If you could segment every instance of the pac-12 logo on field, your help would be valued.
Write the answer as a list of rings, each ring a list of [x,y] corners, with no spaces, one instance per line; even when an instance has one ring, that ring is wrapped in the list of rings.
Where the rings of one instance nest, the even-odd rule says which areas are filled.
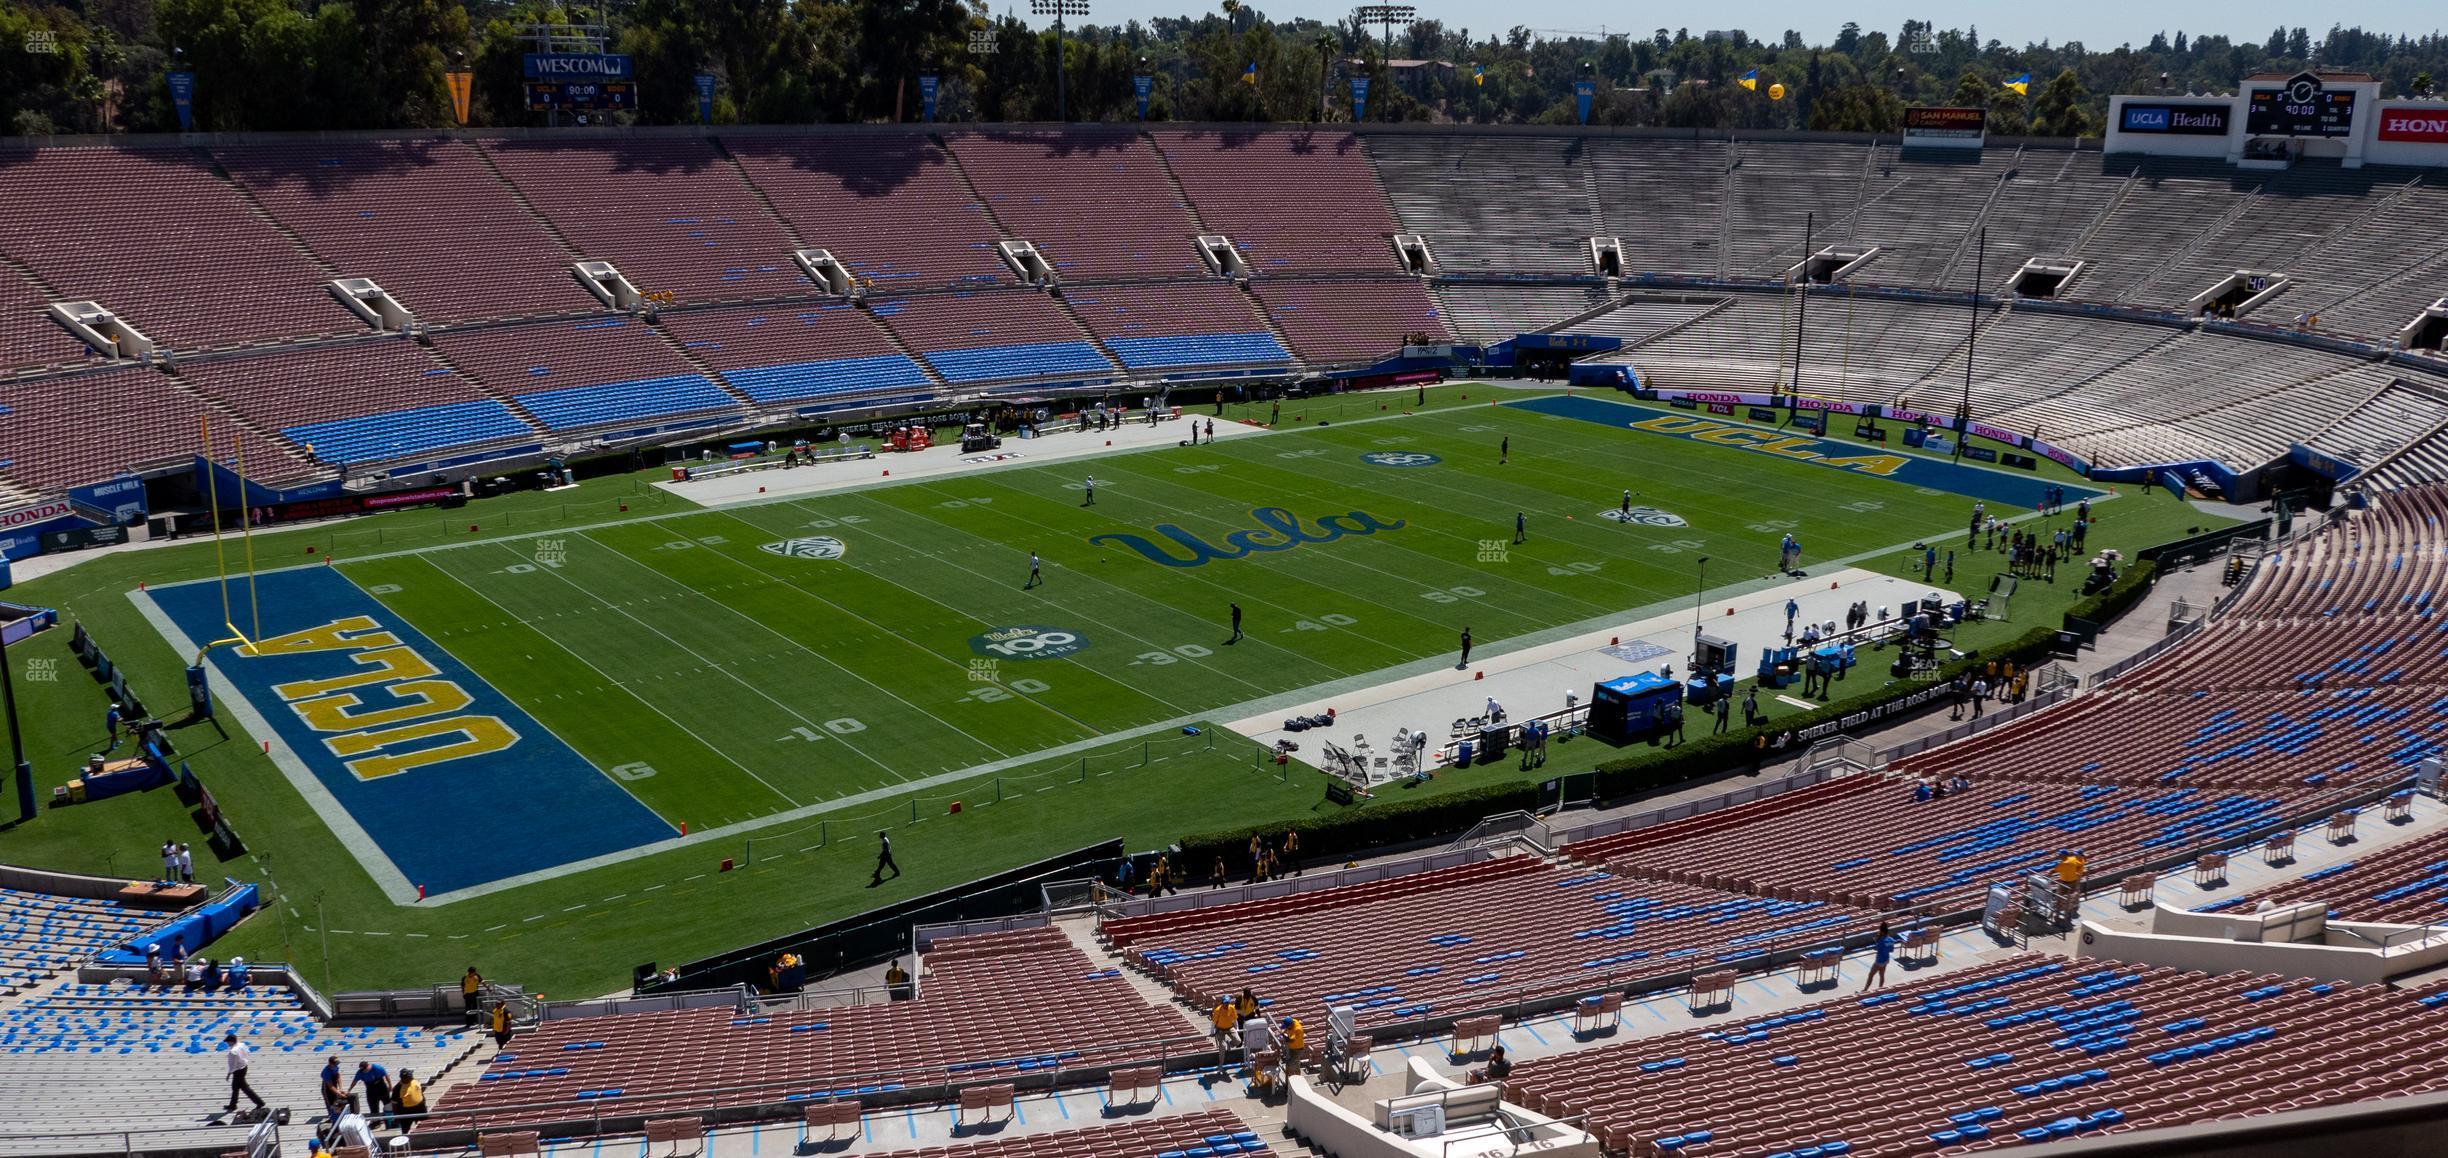
[[[1600,512],[1600,518],[1636,525],[1669,528],[1684,527],[1688,525],[1684,519],[1664,510],[1647,506],[1636,506],[1628,509],[1614,508]]]
[[[760,549],[766,552],[785,557],[826,560],[841,559],[846,552],[846,545],[838,538],[824,536],[822,537],[796,538],[762,545]]]
[[[1364,453],[1361,457],[1363,461],[1373,465],[1403,468],[1425,467],[1439,464],[1443,460],[1437,455],[1418,452],[1381,451]]]
[[[1074,630],[1038,625],[1023,625],[999,628],[971,638],[970,645],[976,654],[1000,659],[1029,660],[1064,658],[1084,650],[1089,643]]]

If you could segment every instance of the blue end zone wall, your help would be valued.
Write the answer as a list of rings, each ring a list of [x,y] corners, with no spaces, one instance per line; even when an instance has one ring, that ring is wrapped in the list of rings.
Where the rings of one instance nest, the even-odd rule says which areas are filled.
[[[207,661],[244,699],[407,881],[439,894],[675,837],[677,831],[443,649],[339,573],[328,568],[302,568],[259,575],[257,593],[266,641],[345,620],[358,621],[353,637],[385,632],[436,673],[421,681],[453,684],[470,699],[466,706],[410,719],[422,695],[387,674],[406,657],[377,658],[374,649],[337,649],[248,656],[229,646],[212,650]],[[348,762],[434,749],[461,739],[455,732],[363,748],[363,737],[410,728],[423,720],[492,719],[512,738],[497,749],[365,778]],[[215,580],[150,589],[150,597],[191,644],[223,638],[222,599]],[[394,718],[379,724],[342,723],[335,731],[311,727],[300,707],[349,695],[359,698],[346,716],[393,710]],[[384,677],[360,686],[284,698],[276,685],[370,675]],[[249,614],[243,584],[232,583],[231,602],[242,618]]]
[[[2062,486],[2068,501],[2103,495],[2105,491],[2073,484],[2060,484],[1908,454],[1900,454],[1858,444],[1838,442],[1688,414],[1580,396],[1555,396],[1504,402],[1505,406],[1602,424],[1619,429],[1634,429],[1631,424],[1659,418],[1688,426],[1692,433],[1641,430],[1646,435],[1689,438],[1719,427],[1739,431],[1751,444],[1738,441],[1715,443],[1724,446],[1949,492],[2025,511],[2036,508],[2049,485]],[[1774,452],[1759,449],[1758,441],[1774,440],[1780,448]],[[1869,459],[1888,469],[1872,469]]]

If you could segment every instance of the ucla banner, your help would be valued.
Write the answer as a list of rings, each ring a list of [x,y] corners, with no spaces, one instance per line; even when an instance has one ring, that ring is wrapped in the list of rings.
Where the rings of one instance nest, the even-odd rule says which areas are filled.
[[[1578,122],[1585,126],[1589,121],[1595,97],[1595,83],[1590,80],[1579,80],[1574,83],[1574,92]]]
[[[697,100],[700,124],[710,124],[713,108],[716,79],[714,75],[709,73],[696,73],[693,78]]]
[[[922,74],[919,78],[919,84],[924,122],[932,123],[935,119],[939,86],[939,77],[935,74]]]
[[[1138,119],[1144,121],[1147,116],[1149,102],[1152,89],[1152,76],[1141,74],[1133,77],[1133,83]]]
[[[172,99],[180,125],[181,132],[192,132],[193,126],[194,72],[181,70],[169,72],[167,78]]]
[[[1350,79],[1354,122],[1365,121],[1365,111],[1369,90],[1370,77],[1362,75],[1355,75]]]

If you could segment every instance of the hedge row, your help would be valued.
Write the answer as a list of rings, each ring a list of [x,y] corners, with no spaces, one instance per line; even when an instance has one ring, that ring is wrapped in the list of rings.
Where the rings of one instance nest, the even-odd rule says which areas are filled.
[[[1279,822],[1187,837],[1181,841],[1180,861],[1195,879],[1203,879],[1214,858],[1221,855],[1236,874],[1247,872],[1251,837],[1260,835],[1272,845],[1289,826],[1300,830],[1303,860],[1313,863],[1325,858],[1340,858],[1356,852],[1465,830],[1487,816],[1512,811],[1529,811],[1538,805],[1538,789],[1534,782],[1517,780],[1420,797],[1383,796],[1367,804],[1292,822]],[[1387,786],[1385,792],[1398,793],[1404,790]]]
[[[1868,697],[1777,718],[1768,724],[1717,734],[1700,734],[1674,747],[1645,749],[1596,766],[1596,794],[1601,800],[1618,799],[1683,782],[1716,776],[1801,746],[1797,737],[1819,726],[1944,683],[1995,660],[2028,666],[2052,653],[2058,633],[2055,627],[2038,627],[2001,644],[1974,651],[1926,676],[1890,681]],[[1340,858],[1369,849],[1459,833],[1492,814],[1536,808],[1540,797],[1534,781],[1511,781],[1425,797],[1385,799],[1298,822],[1305,860]],[[1275,842],[1288,825],[1282,822],[1184,837],[1180,861],[1199,879],[1219,854],[1236,875],[1248,871],[1248,847],[1253,834]],[[2146,561],[2133,563],[2117,583],[2069,608],[2066,617],[2106,622],[2128,610],[2148,589],[2154,565]],[[1706,718],[1694,714],[1695,728],[1706,729]],[[1865,665],[1854,670],[1866,674],[1879,670]]]

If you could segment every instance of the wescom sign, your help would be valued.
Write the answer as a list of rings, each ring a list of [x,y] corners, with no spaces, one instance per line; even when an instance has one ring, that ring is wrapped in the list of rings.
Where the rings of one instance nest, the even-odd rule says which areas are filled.
[[[2378,138],[2385,141],[2448,143],[2448,105],[2383,107],[2379,111]]]

